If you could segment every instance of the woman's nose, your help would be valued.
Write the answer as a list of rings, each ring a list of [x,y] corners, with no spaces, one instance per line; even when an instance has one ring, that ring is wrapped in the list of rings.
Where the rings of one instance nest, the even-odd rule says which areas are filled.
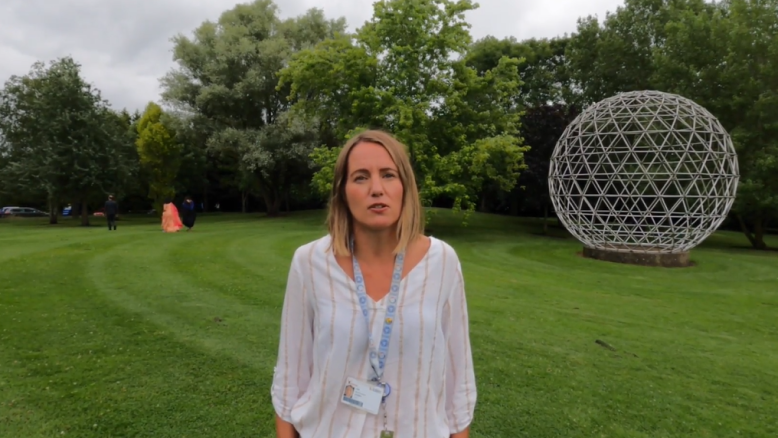
[[[383,186],[380,177],[376,178],[375,177],[371,179],[371,195],[374,196],[379,196],[383,194]]]

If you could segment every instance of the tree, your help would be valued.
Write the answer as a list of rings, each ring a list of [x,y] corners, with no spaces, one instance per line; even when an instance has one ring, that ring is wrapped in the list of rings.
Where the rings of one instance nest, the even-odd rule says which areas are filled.
[[[475,69],[478,74],[482,75],[498,66],[499,60],[503,57],[520,59],[519,74],[522,79],[521,94],[523,106],[527,108],[559,103],[573,104],[577,97],[573,88],[573,84],[568,73],[569,68],[565,54],[570,38],[566,36],[549,39],[531,39],[519,41],[512,37],[499,40],[492,36],[488,36],[471,44],[465,59],[466,64]]]
[[[688,97],[710,110],[731,134],[737,151],[741,177],[733,210],[742,230],[754,248],[761,249],[768,248],[764,238],[767,225],[771,219],[778,217],[778,13],[778,0],[730,0],[705,6],[704,13],[675,5],[667,10],[673,20],[666,26],[667,40],[663,49],[655,53],[655,72],[652,79],[659,87]]]
[[[577,32],[571,38],[566,51],[570,77],[581,94],[581,104],[587,105],[621,92],[649,89],[653,88],[652,75],[654,68],[654,51],[663,48],[665,39],[665,27],[670,19],[669,4],[691,11],[700,12],[706,7],[704,0],[626,0],[624,5],[617,8],[616,12],[607,14],[601,26],[596,17],[589,16],[579,19]]]
[[[466,52],[471,40],[464,14],[476,7],[470,0],[384,0],[374,3],[374,17],[353,35],[339,35],[298,53],[280,73],[279,88],[290,87],[289,100],[295,101],[293,112],[316,118],[340,142],[357,131],[367,128],[380,128],[391,132],[408,147],[424,206],[442,197],[453,200],[455,209],[473,210],[481,190],[491,183],[504,190],[513,184],[523,165],[523,154],[526,150],[518,136],[521,112],[519,97],[521,83],[518,73],[519,60],[503,57],[496,68],[480,76],[462,60],[456,60],[451,57]],[[311,155],[317,168],[313,181],[320,193],[326,193],[331,185],[332,167],[340,147],[328,145],[317,149]]]
[[[518,179],[518,187],[501,195],[494,187],[488,187],[481,195],[482,211],[486,211],[489,204],[493,208],[509,204],[511,213],[518,214],[519,202],[523,200],[524,205],[547,216],[548,193],[546,180],[549,158],[557,140],[568,123],[573,119],[566,115],[578,98],[568,73],[569,66],[565,55],[565,51],[570,39],[566,37],[547,39],[518,41],[514,38],[499,39],[489,36],[472,44],[465,58],[466,65],[474,68],[479,75],[486,75],[498,66],[501,58],[506,57],[520,59],[519,71],[522,81],[519,97],[523,108],[527,108],[522,120],[520,132],[524,142],[531,149],[525,154],[526,168]]]
[[[108,135],[106,142],[113,142],[113,148],[114,154],[108,158],[108,165],[104,167],[105,173],[103,177],[108,183],[108,193],[113,194],[118,200],[131,192],[137,183],[139,174],[139,157],[135,145],[137,134],[134,129],[133,122],[136,116],[131,115],[125,110],[117,112],[106,108],[103,112],[105,130]],[[105,193],[98,193],[99,200],[103,202]]]
[[[162,122],[163,114],[161,107],[151,101],[147,106],[137,125],[138,136],[136,144],[141,166],[146,171],[149,178],[149,188],[148,195],[153,201],[157,214],[161,215],[164,199],[175,197],[175,182],[181,162],[182,145],[175,140],[175,134]]]
[[[727,0],[711,3],[700,0],[629,0],[613,14],[609,14],[602,26],[591,17],[580,21],[578,31],[572,38],[566,54],[572,76],[582,91],[582,102],[590,103],[626,90],[654,89],[676,93],[691,99],[711,111],[731,134],[737,151],[741,177],[733,213],[752,246],[756,248],[766,248],[764,236],[768,222],[778,216],[778,173],[776,137],[776,124],[778,85],[778,31],[778,0]]]
[[[564,131],[577,115],[577,108],[560,104],[535,107],[528,109],[524,117],[522,133],[525,140],[533,149],[526,156],[527,169],[520,177],[519,182],[521,193],[525,206],[543,212],[544,222],[544,233],[547,233],[548,219],[548,210],[551,205],[548,183],[550,160],[557,142]]]
[[[208,119],[212,125],[208,145],[211,152],[226,155],[226,161],[249,167],[235,167],[232,172],[242,175],[248,168],[253,172],[271,216],[277,215],[280,203],[297,179],[307,177],[308,172],[299,173],[285,172],[285,168],[299,167],[295,162],[310,160],[307,156],[298,156],[290,153],[301,149],[266,140],[269,133],[284,129],[282,118],[288,119],[288,90],[278,86],[277,72],[286,65],[292,54],[344,31],[345,20],[326,20],[321,9],[311,9],[303,16],[286,20],[279,19],[276,5],[271,0],[257,0],[249,4],[241,4],[223,13],[216,23],[207,21],[195,30],[193,40],[179,34],[174,40],[174,58],[180,67],[163,77],[164,100],[182,110]],[[236,181],[249,182],[243,175]]]
[[[35,199],[47,199],[47,194],[42,185],[31,184],[33,178],[22,171],[27,168],[21,166],[22,161],[31,159],[29,149],[22,147],[20,143],[24,137],[22,128],[24,122],[17,119],[16,126],[11,125],[11,117],[22,112],[22,104],[9,100],[20,96],[14,96],[14,90],[11,85],[12,81],[8,81],[5,88],[0,96],[0,118],[1,127],[0,132],[0,194],[3,205],[14,204],[22,200]],[[57,224],[56,212],[50,216],[50,224]],[[11,143],[10,138],[14,138],[15,142]]]
[[[49,71],[43,63],[38,62],[34,64],[28,76],[12,76],[6,83],[0,95],[0,127],[4,140],[4,154],[6,161],[2,175],[4,189],[6,193],[15,193],[31,197],[48,199],[51,224],[57,224],[57,209],[54,207],[62,193],[56,166],[51,166],[57,146],[56,133],[52,132],[51,126],[56,119],[56,112],[51,110],[51,106],[57,107],[60,102],[55,102],[56,96],[51,94]],[[52,69],[59,66],[53,63]],[[71,86],[67,91],[73,91]]]
[[[80,74],[80,66],[72,58],[66,57],[53,61],[48,67],[42,62],[35,63],[27,76],[12,76],[0,94],[0,130],[10,147],[8,154],[10,158],[3,176],[8,181],[14,181],[17,188],[31,195],[47,197],[51,215],[50,222],[55,224],[60,201],[66,198],[77,200],[81,206],[81,224],[89,226],[88,201],[116,191],[127,182],[133,169],[131,146],[120,119],[100,96],[100,92],[84,81]]]
[[[185,193],[191,196],[199,195],[203,204],[207,204],[208,190],[211,183],[208,177],[209,170],[215,166],[216,160],[215,154],[208,150],[208,140],[214,129],[211,122],[200,114],[191,114],[184,112],[172,111],[163,111],[162,123],[175,133],[176,141],[181,145],[180,164],[175,183],[175,193]]]

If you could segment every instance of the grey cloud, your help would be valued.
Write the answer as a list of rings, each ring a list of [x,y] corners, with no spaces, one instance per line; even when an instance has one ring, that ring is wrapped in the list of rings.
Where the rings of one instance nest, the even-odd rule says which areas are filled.
[[[18,0],[1,0],[0,9],[0,81],[4,82],[12,75],[27,74],[32,63],[38,60],[47,62],[69,54],[81,64],[85,78],[99,89],[115,108],[142,109],[148,101],[159,99],[159,79],[173,67],[170,38],[179,33],[188,34],[205,20],[216,20],[222,11],[234,7],[236,0]],[[488,35],[504,37],[513,35],[519,39],[534,37],[549,37],[575,31],[576,18],[590,14],[604,15],[606,10],[614,10],[623,0],[481,0],[479,9],[469,14],[467,18],[472,25],[471,31],[475,39]],[[312,7],[322,8],[329,18],[346,17],[351,30],[361,26],[372,14],[372,0],[277,0],[282,17],[297,16]]]
[[[575,32],[578,18],[590,15],[604,16],[606,11],[614,11],[619,6],[624,4],[623,0],[535,0],[527,1],[505,0],[482,0],[478,9],[470,13],[468,19],[472,25],[471,32],[475,40],[490,34],[499,38],[514,36],[519,40],[531,38],[549,38]]]

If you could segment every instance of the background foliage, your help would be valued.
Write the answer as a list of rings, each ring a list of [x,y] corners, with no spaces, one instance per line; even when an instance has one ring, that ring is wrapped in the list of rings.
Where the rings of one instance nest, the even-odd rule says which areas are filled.
[[[108,193],[117,195],[122,211],[148,211],[166,197],[194,196],[200,210],[263,212],[274,217],[285,211],[323,207],[329,189],[334,159],[346,138],[362,128],[390,130],[407,145],[425,205],[512,215],[551,217],[546,179],[550,154],[562,130],[585,106],[620,92],[651,88],[680,94],[700,103],[718,117],[734,138],[742,175],[737,201],[726,227],[739,229],[754,248],[766,248],[765,238],[778,215],[778,0],[629,0],[601,20],[591,16],[579,18],[575,33],[548,39],[482,38],[474,42],[464,15],[478,6],[470,0],[384,0],[375,2],[372,19],[350,33],[344,18],[328,18],[316,7],[297,17],[281,18],[273,0],[258,0],[224,11],[217,20],[204,22],[190,34],[173,37],[174,68],[160,80],[164,91],[159,102],[150,102],[144,113],[113,110],[82,77],[78,63],[70,58],[35,63],[27,74],[10,77],[0,92],[0,203],[36,206],[50,211],[53,224],[63,204],[75,205],[85,225]]]

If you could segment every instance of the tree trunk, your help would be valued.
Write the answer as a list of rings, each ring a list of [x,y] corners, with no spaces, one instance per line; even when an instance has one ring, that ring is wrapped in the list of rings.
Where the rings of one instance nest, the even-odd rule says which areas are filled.
[[[481,197],[480,208],[479,206],[479,211],[483,213],[488,213],[487,209],[488,211],[487,197],[485,193],[482,193]]]
[[[164,205],[161,199],[157,197],[156,196],[153,200],[153,208],[155,212],[155,215],[159,218],[161,218],[164,210]]]
[[[267,209],[267,215],[270,217],[276,217],[280,216],[280,212],[281,202],[280,198],[276,197],[268,204]]]
[[[263,197],[266,203],[267,217],[278,217],[280,213],[281,200],[277,193],[267,190],[263,190]]]
[[[735,215],[737,219],[742,232],[747,238],[752,246],[754,246],[755,242],[750,230],[749,230],[747,225],[740,214]]]
[[[247,207],[248,195],[247,191],[242,191],[241,194],[242,208],[242,212],[244,215],[247,211]]]
[[[58,224],[58,202],[54,200],[54,199],[51,195],[49,198],[49,224],[54,225]]]
[[[763,250],[768,248],[764,240],[765,226],[766,221],[762,219],[762,213],[757,213],[754,223],[754,229],[752,233],[742,216],[738,213],[736,216],[742,231],[749,241],[753,248]]]
[[[90,226],[87,201],[83,198],[81,201],[81,226]]]
[[[208,211],[208,192],[207,188],[203,190],[203,192],[202,209],[204,213]]]
[[[519,199],[517,194],[515,193],[511,193],[510,198],[510,208],[509,206],[510,212],[508,213],[512,216],[518,216],[519,214]]]
[[[548,203],[544,201],[543,206],[544,211],[543,226],[543,234],[546,235],[548,234]]]
[[[765,226],[767,221],[762,219],[761,215],[756,219],[754,226],[754,237],[755,243],[754,247],[760,250],[764,250],[768,248],[766,243],[764,240],[765,230]]]
[[[285,193],[284,198],[285,196],[285,210],[288,215],[290,212],[290,199],[289,201],[290,195],[289,190],[286,190]]]

